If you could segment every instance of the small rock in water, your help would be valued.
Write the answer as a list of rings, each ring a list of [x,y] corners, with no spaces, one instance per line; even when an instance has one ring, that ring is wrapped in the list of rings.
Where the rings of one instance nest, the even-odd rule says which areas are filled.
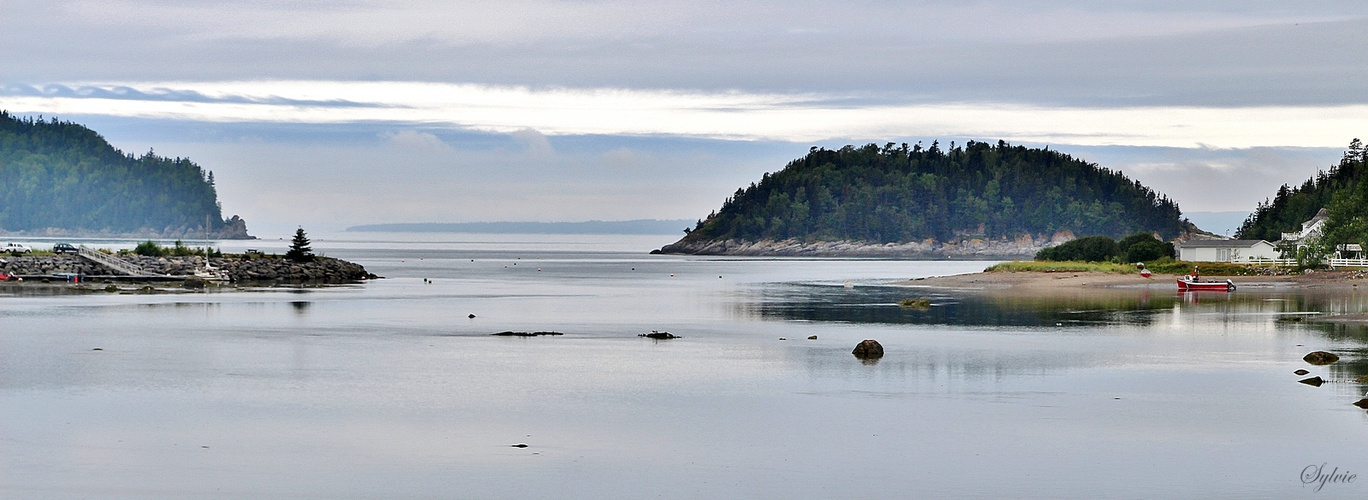
[[[473,313],[468,315],[468,318],[472,319],[476,318],[476,314],[475,316]]]
[[[1310,372],[1304,369],[1299,369],[1295,371],[1294,370],[1294,374],[1299,376],[1308,374]]]
[[[1360,400],[1353,403],[1352,404],[1356,406],[1364,409],[1368,409],[1368,398],[1363,398],[1365,399],[1360,399]]]
[[[884,350],[880,343],[875,340],[870,339],[866,339],[862,341],[853,349],[852,353],[856,358],[865,359],[881,358],[884,354]]]
[[[524,337],[547,336],[559,336],[564,334],[560,332],[549,331],[531,332],[523,332],[506,331],[492,334],[494,336],[511,336]]]
[[[1335,354],[1323,351],[1315,351],[1306,355],[1303,359],[1307,362],[1314,365],[1326,365],[1334,363],[1338,361],[1339,357]]]
[[[779,340],[781,341],[785,341],[788,340],[784,337],[780,337]]]
[[[653,330],[651,333],[637,335],[640,337],[644,337],[654,339],[671,339],[682,338],[667,332],[661,332]]]
[[[519,443],[511,445],[511,447],[520,448],[525,448],[529,447],[529,445],[524,443]]]
[[[817,340],[818,337],[816,335],[812,335],[806,338],[809,340]]]
[[[99,347],[98,347],[91,349],[94,351],[102,351],[103,349]]]
[[[1325,382],[1321,377],[1317,376],[1299,380],[1298,382],[1316,387],[1320,386]]]

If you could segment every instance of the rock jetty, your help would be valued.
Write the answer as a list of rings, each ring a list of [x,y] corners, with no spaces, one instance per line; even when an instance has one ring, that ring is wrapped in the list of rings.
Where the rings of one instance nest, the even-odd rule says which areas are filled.
[[[319,257],[310,262],[294,262],[286,259],[269,256],[212,258],[208,261],[236,282],[299,282],[342,283],[377,278],[361,265],[333,258]],[[91,276],[114,275],[121,274],[82,258],[69,255],[54,255],[29,257],[5,257],[6,263],[0,265],[0,272],[22,276],[48,276],[61,273],[70,273]],[[175,276],[190,276],[204,267],[205,258],[200,256],[174,257],[153,257],[132,255],[119,257],[139,267],[148,274]]]

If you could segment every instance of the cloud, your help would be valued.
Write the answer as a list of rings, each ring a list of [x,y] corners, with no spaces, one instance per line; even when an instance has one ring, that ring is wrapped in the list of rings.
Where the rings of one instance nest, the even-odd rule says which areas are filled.
[[[446,151],[451,149],[448,145],[435,135],[430,133],[411,130],[404,130],[396,132],[389,132],[381,135],[391,144],[399,147],[418,150],[437,151]]]
[[[546,136],[534,129],[529,128],[511,132],[510,136],[524,146],[524,150],[529,160],[544,162],[548,162],[554,159],[556,155],[555,150]]]
[[[124,96],[157,95],[157,99],[109,98],[100,94],[51,96],[17,92],[0,96],[0,107],[18,113],[75,114],[197,121],[320,124],[372,122],[515,134],[532,150],[549,146],[536,140],[536,135],[592,135],[671,136],[734,140],[773,140],[803,143],[839,138],[877,141],[895,137],[969,137],[1055,144],[1241,148],[1256,147],[1331,147],[1346,143],[1345,131],[1368,130],[1368,105],[1274,106],[1242,107],[1152,106],[1098,108],[973,102],[923,104],[847,99],[852,96],[812,93],[765,93],[658,90],[548,88],[407,82],[254,81],[246,82],[128,82],[71,84],[79,88],[121,88]]]
[[[653,1],[350,1],[252,0],[228,3],[161,0],[19,0],[6,3],[0,22],[0,81],[6,83],[84,81],[398,80],[532,87],[734,90],[756,93],[865,93],[919,103],[998,102],[1051,107],[1210,105],[1237,106],[1364,103],[1368,66],[1352,64],[1368,47],[1361,32],[1367,12],[1359,1],[1090,2],[1047,0],[1008,2],[962,1],[737,2]]]

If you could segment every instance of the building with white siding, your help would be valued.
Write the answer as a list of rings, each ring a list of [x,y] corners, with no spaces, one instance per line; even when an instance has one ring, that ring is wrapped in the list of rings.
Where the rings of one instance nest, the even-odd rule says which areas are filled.
[[[1192,240],[1175,243],[1179,260],[1194,262],[1231,262],[1242,263],[1278,259],[1280,251],[1272,244],[1263,240]]]

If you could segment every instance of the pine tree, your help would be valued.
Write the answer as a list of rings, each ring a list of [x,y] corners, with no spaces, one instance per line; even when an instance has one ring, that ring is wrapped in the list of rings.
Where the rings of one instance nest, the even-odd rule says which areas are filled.
[[[290,248],[285,255],[286,258],[295,262],[309,262],[315,259],[310,245],[310,241],[306,236],[305,232],[300,226],[293,237]]]

